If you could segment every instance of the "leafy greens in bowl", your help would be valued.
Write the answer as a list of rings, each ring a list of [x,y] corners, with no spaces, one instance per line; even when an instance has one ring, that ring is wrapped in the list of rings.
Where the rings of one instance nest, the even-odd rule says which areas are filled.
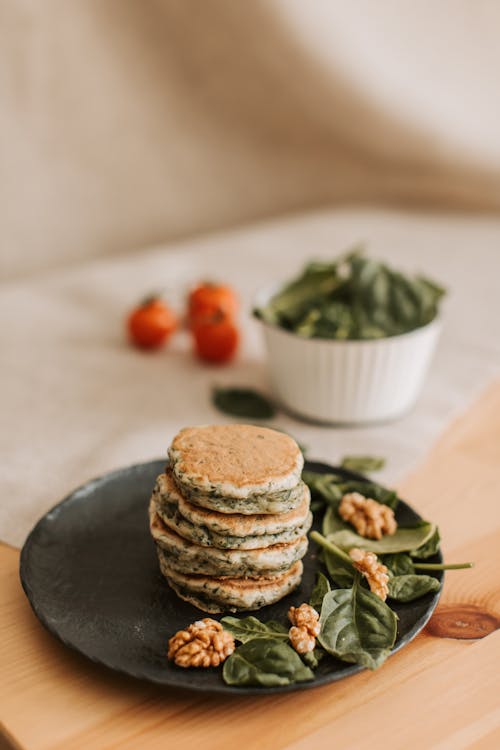
[[[434,351],[440,331],[439,301],[445,293],[443,288],[423,276],[408,277],[354,250],[330,263],[311,262],[299,277],[278,290],[262,290],[257,297],[254,313],[260,319],[267,351],[271,385],[281,405],[297,416],[324,423],[358,424],[395,418],[407,412],[418,396]]]
[[[285,329],[305,338],[348,340],[362,340],[377,339],[404,334],[426,325],[436,318],[440,300],[446,292],[440,285],[423,276],[411,277],[392,269],[382,262],[366,257],[359,251],[352,251],[331,262],[312,262],[305,266],[301,274],[281,289],[263,306],[255,309],[255,315],[265,322]]]

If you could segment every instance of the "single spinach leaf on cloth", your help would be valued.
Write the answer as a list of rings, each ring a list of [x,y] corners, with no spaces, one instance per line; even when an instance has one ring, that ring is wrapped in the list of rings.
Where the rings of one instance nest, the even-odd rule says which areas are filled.
[[[302,660],[292,647],[283,641],[275,638],[255,638],[238,647],[226,660],[223,667],[223,680],[230,685],[258,685],[270,687],[290,684],[314,679],[314,673]]]
[[[372,456],[353,455],[351,456],[345,456],[340,463],[341,467],[351,471],[364,472],[371,472],[381,470],[385,465],[386,459],[382,457]]]
[[[436,525],[434,533],[427,541],[418,548],[411,551],[410,553],[412,557],[416,558],[425,559],[434,555],[438,552],[440,545],[440,535],[438,527]]]
[[[380,560],[383,564],[387,566],[390,575],[395,576],[411,575],[415,573],[414,564],[409,554],[405,553],[396,553],[394,554],[387,554],[382,556]]]
[[[395,642],[397,630],[397,619],[395,613],[378,597],[361,586],[357,576],[351,589],[332,590],[324,598],[320,620],[321,631],[318,639],[320,644],[327,652],[344,661],[359,664],[372,669],[379,667],[387,657]]]
[[[400,602],[410,602],[421,597],[430,592],[437,592],[440,588],[440,584],[439,580],[431,576],[425,575],[408,574],[391,577],[388,582],[388,597]]]
[[[319,613],[320,613],[324,595],[332,589],[329,582],[324,573],[318,572],[317,579],[309,600],[309,605],[315,609]]]
[[[212,401],[214,405],[219,411],[232,416],[256,419],[268,419],[275,416],[276,409],[273,403],[266,397],[262,394],[250,388],[228,387],[229,388],[215,387],[212,392]]]
[[[226,616],[221,619],[221,623],[225,629],[231,633],[235,639],[243,643],[246,643],[253,639],[267,637],[286,640],[288,639],[288,629],[280,623],[275,621],[270,621],[266,623],[261,622],[255,616],[250,616],[243,618],[239,618],[231,616]]]
[[[412,551],[420,547],[428,541],[434,533],[435,529],[434,523],[425,522],[415,527],[399,527],[393,535],[385,535],[380,540],[370,539],[361,536],[351,529],[342,529],[326,535],[329,540],[342,549],[349,549],[356,547],[365,550],[374,552],[378,555],[393,553]]]

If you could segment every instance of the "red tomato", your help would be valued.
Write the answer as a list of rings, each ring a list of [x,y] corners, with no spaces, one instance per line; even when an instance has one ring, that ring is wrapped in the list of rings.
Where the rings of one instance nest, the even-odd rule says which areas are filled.
[[[224,363],[228,362],[235,356],[239,343],[239,331],[233,322],[228,318],[221,316],[211,321],[199,322],[193,326],[192,331],[194,339],[195,350],[199,358],[206,361],[214,363]]]
[[[210,283],[202,283],[190,292],[188,299],[188,314],[190,325],[193,326],[198,322],[202,322],[211,318],[218,314],[222,314],[229,318],[234,318],[237,312],[238,306],[238,300],[236,295],[232,288],[226,285]]]
[[[133,310],[130,314],[127,320],[127,327],[130,339],[136,346],[146,349],[151,349],[158,348],[166,342],[177,328],[178,322],[174,313],[167,305],[157,298],[152,298],[147,300],[141,305]]]

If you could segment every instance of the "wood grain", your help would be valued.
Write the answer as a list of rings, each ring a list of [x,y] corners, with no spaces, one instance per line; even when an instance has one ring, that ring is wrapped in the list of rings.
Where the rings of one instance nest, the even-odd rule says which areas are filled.
[[[205,750],[243,747],[247,750],[329,748],[335,746],[359,750],[429,748],[444,750],[496,748],[500,746],[499,672],[500,632],[493,632],[500,618],[500,589],[497,578],[500,567],[499,509],[500,485],[500,384],[495,385],[462,417],[452,424],[425,461],[400,487],[402,495],[441,527],[446,561],[475,560],[475,569],[448,573],[440,606],[427,629],[408,647],[389,659],[380,672],[364,672],[347,680],[307,692],[271,697],[205,697],[156,687],[116,675],[67,650],[44,631],[32,613],[18,583],[18,551],[0,545],[0,604],[1,660],[0,709],[5,735],[25,750],[129,750],[184,749],[200,746]]]
[[[480,606],[473,604],[455,604],[453,605],[442,605],[434,615],[427,628],[429,633],[435,636],[462,639],[478,639],[488,636],[500,627],[500,619],[493,613],[484,611]]]

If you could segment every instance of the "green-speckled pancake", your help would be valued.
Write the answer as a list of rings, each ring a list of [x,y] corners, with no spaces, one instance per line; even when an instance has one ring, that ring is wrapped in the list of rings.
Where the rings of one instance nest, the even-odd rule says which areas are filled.
[[[276,602],[288,594],[300,584],[303,568],[302,562],[298,561],[288,570],[279,575],[270,577],[248,578],[216,577],[183,574],[175,571],[164,556],[160,554],[159,559],[161,572],[166,578],[172,589],[182,598],[202,610],[209,613],[234,612],[249,610],[255,610]]]
[[[279,514],[254,514],[256,515],[222,513],[197,506],[186,499],[180,493],[176,493],[178,508],[182,516],[195,525],[204,527],[217,534],[226,534],[232,536],[256,536],[262,534],[277,534],[298,527],[305,523],[309,515],[310,499],[310,492],[308,486],[301,482],[302,492],[302,501],[295,508]],[[167,470],[167,478],[166,485],[170,484]]]
[[[159,555],[167,559],[172,569],[182,573],[218,576],[243,577],[268,576],[279,574],[288,569],[306,554],[308,544],[307,537],[303,536],[291,542],[273,545],[269,547],[249,550],[223,550],[211,547],[205,547],[186,540],[168,528],[152,507],[150,513],[150,528],[152,536],[159,549]]]
[[[246,514],[287,512],[301,499],[290,499],[290,492],[294,490],[300,481],[303,464],[303,456],[297,443],[289,436],[281,432],[252,425],[230,424],[185,428],[176,435],[169,449],[169,460],[175,481],[183,495],[191,502],[222,513],[239,513]]]
[[[233,533],[219,533],[205,525],[193,523],[182,515],[179,508],[179,495],[171,488],[168,476],[164,474],[158,477],[152,497],[151,502],[154,508],[166,526],[184,538],[199,545],[214,547],[221,549],[254,549],[291,541],[307,534],[312,522],[312,514],[306,507],[306,513],[298,516],[293,526],[292,519],[289,525],[281,531],[273,533],[273,527],[270,528],[271,533],[267,533],[263,521],[256,522],[256,534],[251,534],[251,524],[245,527],[243,536],[236,525]],[[261,519],[262,515],[253,517]],[[268,518],[274,519],[275,515]]]
[[[236,514],[220,513],[193,504],[182,495],[174,481],[171,471],[168,467],[164,474],[158,477],[154,490],[154,497],[160,507],[174,503],[183,517],[192,524],[200,527],[204,527],[214,533],[232,536],[243,536],[265,534],[274,534],[293,529],[303,524],[308,519],[310,502],[310,491],[306,484],[301,481],[297,487],[297,493],[301,491],[301,500],[298,505],[285,512],[277,514]]]

